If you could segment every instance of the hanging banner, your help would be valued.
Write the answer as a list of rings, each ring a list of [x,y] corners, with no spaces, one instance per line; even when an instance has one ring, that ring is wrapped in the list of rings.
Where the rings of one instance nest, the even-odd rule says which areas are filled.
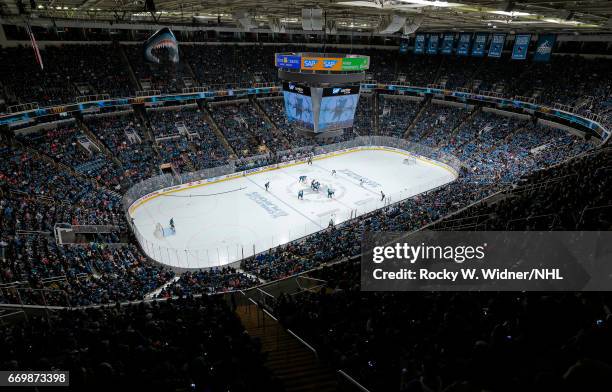
[[[474,43],[472,49],[472,56],[477,57],[482,57],[484,56],[485,46],[488,38],[488,34],[476,34],[474,41]]]
[[[457,48],[457,52],[456,52],[458,56],[468,56],[469,54],[470,45],[471,41],[471,34],[469,33],[462,33],[464,34],[460,34]]]
[[[511,58],[515,60],[525,60],[527,56],[528,49],[531,38],[531,34],[524,34],[522,35],[516,35],[515,38],[512,54]]]
[[[425,35],[421,34],[417,35],[416,34],[415,42],[414,53],[417,54],[423,54],[425,49]]]
[[[408,38],[401,38],[399,49],[399,53],[402,54],[408,54],[409,42]]]
[[[556,34],[543,34],[539,36],[539,37],[533,59],[534,61],[547,62],[549,61],[551,56],[552,50],[556,41]]]
[[[489,48],[488,57],[499,58],[501,57],[505,41],[505,34],[493,34],[492,37],[491,43]]]
[[[429,36],[429,40],[427,48],[427,53],[431,55],[434,55],[438,53],[439,35],[437,34],[433,34]]]
[[[454,42],[454,34],[445,34],[442,42],[441,53],[445,55],[451,55],[453,50]]]

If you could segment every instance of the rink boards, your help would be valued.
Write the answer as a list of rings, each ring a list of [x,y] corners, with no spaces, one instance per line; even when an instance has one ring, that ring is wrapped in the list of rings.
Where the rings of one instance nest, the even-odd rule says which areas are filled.
[[[187,269],[216,267],[234,263],[244,258],[299,239],[325,229],[330,223],[339,224],[388,205],[452,182],[457,178],[457,171],[446,164],[391,147],[366,146],[340,150],[315,156],[312,164],[307,164],[307,158],[294,160],[164,188],[143,196],[135,201],[128,209],[136,236],[146,254],[153,259],[170,266]],[[176,222],[176,232],[163,230],[164,236],[155,235],[155,228],[158,224],[166,228],[170,219]],[[311,189],[310,182],[315,180],[321,184],[321,190]],[[415,158],[412,164],[405,164],[405,157]],[[306,182],[298,181],[301,176],[308,177]],[[271,183],[270,190],[265,189],[265,183]],[[301,199],[296,196],[301,190],[304,194]]]
[[[129,208],[129,216],[133,217],[134,212],[140,207],[150,201],[161,196],[218,183],[242,177],[280,169],[307,163],[307,158],[303,158],[279,163],[229,174],[191,182],[158,190],[145,195],[136,200]],[[313,157],[313,161],[316,161],[348,154],[358,151],[384,151],[391,152],[414,158],[422,162],[440,167],[448,171],[453,174],[455,178],[458,177],[457,171],[447,164],[437,161],[396,148],[383,146],[360,146],[318,155]]]

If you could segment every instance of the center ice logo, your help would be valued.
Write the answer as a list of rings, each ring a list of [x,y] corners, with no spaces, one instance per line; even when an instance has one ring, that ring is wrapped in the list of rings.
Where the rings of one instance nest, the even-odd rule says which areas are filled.
[[[315,60],[304,60],[304,67],[309,68],[310,68],[314,67],[317,63],[319,61]]]

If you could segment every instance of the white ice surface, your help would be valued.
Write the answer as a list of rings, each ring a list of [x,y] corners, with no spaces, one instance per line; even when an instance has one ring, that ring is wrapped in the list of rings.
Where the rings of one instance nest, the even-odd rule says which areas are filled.
[[[396,202],[453,181],[456,175],[443,166],[419,160],[413,165],[404,164],[405,155],[383,150],[366,150],[315,160],[312,165],[301,164],[189,189],[155,198],[138,207],[133,213],[134,222],[142,236],[141,245],[150,257],[165,264],[186,268],[214,267],[227,264],[326,228],[332,218],[336,224],[384,206],[380,192],[384,192],[389,202]],[[154,235],[155,225],[159,222],[167,235],[162,238]],[[321,191],[315,192],[309,188],[312,178],[321,183]],[[172,235],[169,225],[170,218],[174,219],[176,230]],[[327,197],[327,188],[333,189],[336,193],[332,199]],[[304,189],[304,200],[298,200],[297,194],[300,189]],[[308,177],[304,185],[297,181],[302,174]],[[265,191],[264,184],[270,181],[270,191]],[[338,173],[332,176],[332,168]],[[365,185],[359,185],[362,177]]]

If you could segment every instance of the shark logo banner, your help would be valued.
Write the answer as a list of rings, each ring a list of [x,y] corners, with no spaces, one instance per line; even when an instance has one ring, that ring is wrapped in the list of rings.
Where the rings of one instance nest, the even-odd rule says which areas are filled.
[[[144,56],[146,61],[156,63],[168,62],[175,63],[179,63],[179,57],[178,44],[175,36],[169,28],[164,27],[153,34],[144,44]]]

